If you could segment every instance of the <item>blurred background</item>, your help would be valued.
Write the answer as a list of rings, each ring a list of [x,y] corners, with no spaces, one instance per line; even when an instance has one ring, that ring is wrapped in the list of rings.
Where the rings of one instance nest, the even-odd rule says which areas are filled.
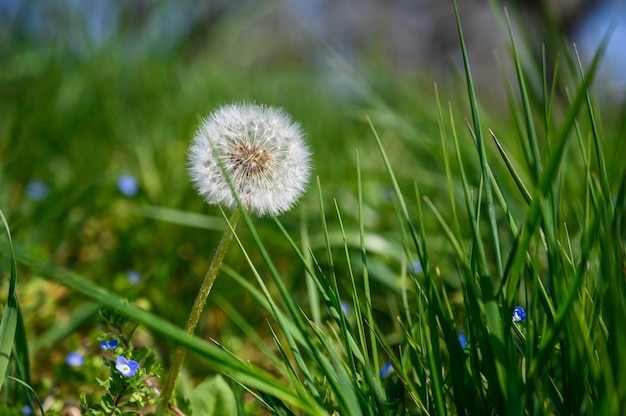
[[[393,228],[395,221],[389,183],[365,117],[370,115],[381,134],[399,178],[409,191],[416,180],[433,201],[446,199],[433,85],[437,81],[443,100],[467,117],[460,48],[451,2],[438,0],[201,1],[113,0],[0,0],[0,206],[10,223],[18,251],[44,256],[117,292],[124,293],[172,322],[182,325],[225,223],[216,208],[207,206],[193,191],[185,170],[186,149],[199,119],[221,104],[244,100],[283,107],[303,126],[314,153],[314,177],[319,177],[326,210],[334,214],[333,198],[337,200],[349,229],[357,225],[355,148],[364,172],[365,214],[373,257],[370,265],[382,321],[392,327],[400,270],[407,265]],[[510,126],[503,73],[511,73],[508,39],[501,6],[507,5],[528,66],[538,65],[543,42],[550,62],[563,44],[577,43],[583,60],[588,63],[608,30],[612,34],[596,87],[609,106],[623,105],[626,87],[626,3],[622,0],[541,0],[515,1],[459,0],[460,13],[479,98],[486,106],[493,126]],[[43,381],[54,369],[68,351],[90,347],[89,331],[98,323],[94,310],[81,316],[85,302],[62,287],[22,270],[20,296]],[[200,333],[219,339],[226,332],[233,350],[247,346],[219,307],[233,302],[250,323],[266,328],[253,303],[225,276],[219,277]],[[300,206],[280,219],[294,236],[308,229],[313,251],[324,253],[315,180]],[[287,283],[306,300],[302,266],[292,261],[288,245],[270,219],[258,219],[258,224]],[[237,248],[232,247],[225,262],[236,270],[244,271]],[[443,246],[444,240],[434,220],[431,247]],[[434,256],[444,276],[454,265]],[[341,238],[333,231],[333,244],[342,251]],[[165,350],[172,346],[146,337],[145,342],[155,342]],[[193,371],[204,371],[200,362]],[[447,282],[454,293],[454,279]],[[57,330],[69,321],[65,332]],[[332,227],[335,216],[327,214]],[[244,242],[247,230],[240,228]]]

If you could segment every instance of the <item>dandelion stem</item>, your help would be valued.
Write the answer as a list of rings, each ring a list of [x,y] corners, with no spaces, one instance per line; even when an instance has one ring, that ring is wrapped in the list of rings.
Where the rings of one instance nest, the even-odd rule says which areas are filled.
[[[233,235],[234,230],[240,217],[240,209],[235,209],[230,219],[230,226],[226,228],[198,293],[192,308],[185,327],[185,332],[191,337],[195,330],[209,294],[214,283]],[[176,350],[161,393],[161,399],[158,410],[158,415],[165,415],[175,387],[177,378],[183,363],[187,350],[184,346],[179,345]]]

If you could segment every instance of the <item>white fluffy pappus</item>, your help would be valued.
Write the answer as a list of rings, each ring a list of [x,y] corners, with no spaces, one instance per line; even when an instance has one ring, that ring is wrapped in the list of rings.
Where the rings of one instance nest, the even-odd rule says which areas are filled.
[[[200,123],[188,152],[188,170],[194,186],[209,204],[218,204],[233,209],[238,205],[219,163],[220,159],[242,203],[247,210],[258,215],[278,215],[290,209],[304,192],[309,181],[311,168],[311,153],[304,141],[304,135],[299,124],[291,120],[290,116],[282,109],[252,104],[232,104],[218,108]]]

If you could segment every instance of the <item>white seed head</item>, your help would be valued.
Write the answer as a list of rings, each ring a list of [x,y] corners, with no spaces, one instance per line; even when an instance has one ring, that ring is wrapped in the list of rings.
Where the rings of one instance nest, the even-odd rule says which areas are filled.
[[[303,139],[303,133],[299,124],[294,122],[282,109],[250,104],[232,104],[219,108],[202,121],[196,132],[188,153],[188,171],[196,188],[209,204],[219,204],[232,209],[236,208],[237,204],[219,161],[222,163],[243,205],[250,211],[259,215],[277,215],[290,209],[305,190],[310,174],[310,152]]]

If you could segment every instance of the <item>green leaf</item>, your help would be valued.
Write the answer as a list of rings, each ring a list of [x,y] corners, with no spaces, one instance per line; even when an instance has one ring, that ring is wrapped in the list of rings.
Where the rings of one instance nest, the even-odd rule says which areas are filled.
[[[237,407],[236,398],[231,388],[221,375],[217,375],[199,384],[191,393],[189,399],[192,415],[215,416],[231,416],[237,414]]]
[[[5,217],[0,209],[0,217],[7,233],[11,255],[11,267],[9,289],[7,299],[6,307],[2,316],[2,320],[0,324],[0,389],[2,388],[10,358],[14,341],[17,325],[19,313],[17,299],[15,292],[17,276],[15,255],[14,251],[9,227]]]

